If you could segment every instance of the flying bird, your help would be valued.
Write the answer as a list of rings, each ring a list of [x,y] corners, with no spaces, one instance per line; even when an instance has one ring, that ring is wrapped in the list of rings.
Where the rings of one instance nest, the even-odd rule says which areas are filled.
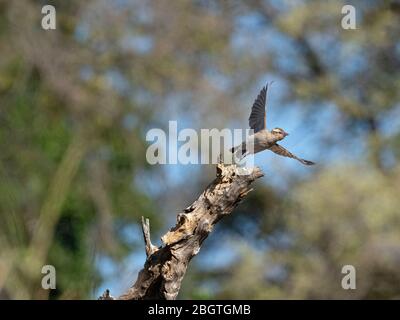
[[[292,158],[299,161],[305,165],[314,165],[314,162],[300,158],[295,155],[277,143],[277,142],[282,140],[289,135],[286,131],[278,127],[269,131],[266,126],[266,98],[268,87],[268,83],[260,92],[253,104],[249,120],[249,127],[254,130],[254,134],[248,137],[242,144],[231,149],[230,151],[236,155],[240,160],[250,153],[257,153],[267,149],[281,156]],[[251,144],[253,148],[250,147]]]

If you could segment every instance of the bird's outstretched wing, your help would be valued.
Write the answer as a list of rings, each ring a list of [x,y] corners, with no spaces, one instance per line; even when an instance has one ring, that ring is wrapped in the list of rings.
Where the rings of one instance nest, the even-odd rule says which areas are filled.
[[[278,144],[274,144],[273,146],[268,149],[279,155],[286,157],[292,158],[297,160],[301,162],[302,164],[307,165],[314,165],[315,163],[311,161],[299,158],[280,145]]]
[[[262,130],[266,128],[266,112],[265,108],[266,102],[266,96],[268,88],[268,83],[260,92],[253,104],[251,112],[249,119],[249,124],[250,128],[254,130],[255,133]]]

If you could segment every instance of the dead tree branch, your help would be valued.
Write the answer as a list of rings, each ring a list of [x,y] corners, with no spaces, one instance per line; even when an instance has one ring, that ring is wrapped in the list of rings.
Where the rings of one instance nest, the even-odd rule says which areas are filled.
[[[212,230],[215,224],[225,216],[230,214],[245,196],[252,190],[250,186],[252,182],[264,175],[259,168],[250,169],[247,175],[238,174],[239,170],[243,170],[234,165],[217,164],[217,176],[193,204],[177,215],[177,224],[161,238],[164,245],[158,248],[152,245],[150,238],[150,229],[149,220],[142,218],[142,226],[146,250],[147,259],[134,284],[129,290],[118,298],[125,300],[160,299],[172,300],[176,298],[180,289],[182,280],[186,272],[189,262],[199,251],[203,242]],[[99,299],[110,299],[109,291]]]

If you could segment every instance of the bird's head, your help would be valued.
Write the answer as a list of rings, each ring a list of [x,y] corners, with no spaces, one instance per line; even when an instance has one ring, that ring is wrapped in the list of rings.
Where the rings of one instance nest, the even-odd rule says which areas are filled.
[[[288,135],[290,135],[282,129],[280,128],[274,128],[271,132],[273,135],[277,140],[278,141],[283,139]]]

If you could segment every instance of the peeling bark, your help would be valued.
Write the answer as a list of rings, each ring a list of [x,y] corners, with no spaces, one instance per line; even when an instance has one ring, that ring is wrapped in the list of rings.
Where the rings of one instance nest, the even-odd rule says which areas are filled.
[[[142,217],[142,226],[146,250],[147,259],[134,284],[129,290],[118,298],[124,300],[134,300],[153,299],[172,300],[177,297],[190,260],[199,252],[203,242],[211,232],[215,224],[225,216],[230,214],[245,196],[252,190],[250,186],[252,182],[264,175],[259,168],[249,169],[249,175],[238,174],[239,170],[244,170],[234,165],[217,164],[217,176],[193,204],[177,215],[177,224],[161,238],[164,245],[158,248],[152,245],[150,238],[150,229],[149,220]],[[100,299],[113,299],[107,290]]]

